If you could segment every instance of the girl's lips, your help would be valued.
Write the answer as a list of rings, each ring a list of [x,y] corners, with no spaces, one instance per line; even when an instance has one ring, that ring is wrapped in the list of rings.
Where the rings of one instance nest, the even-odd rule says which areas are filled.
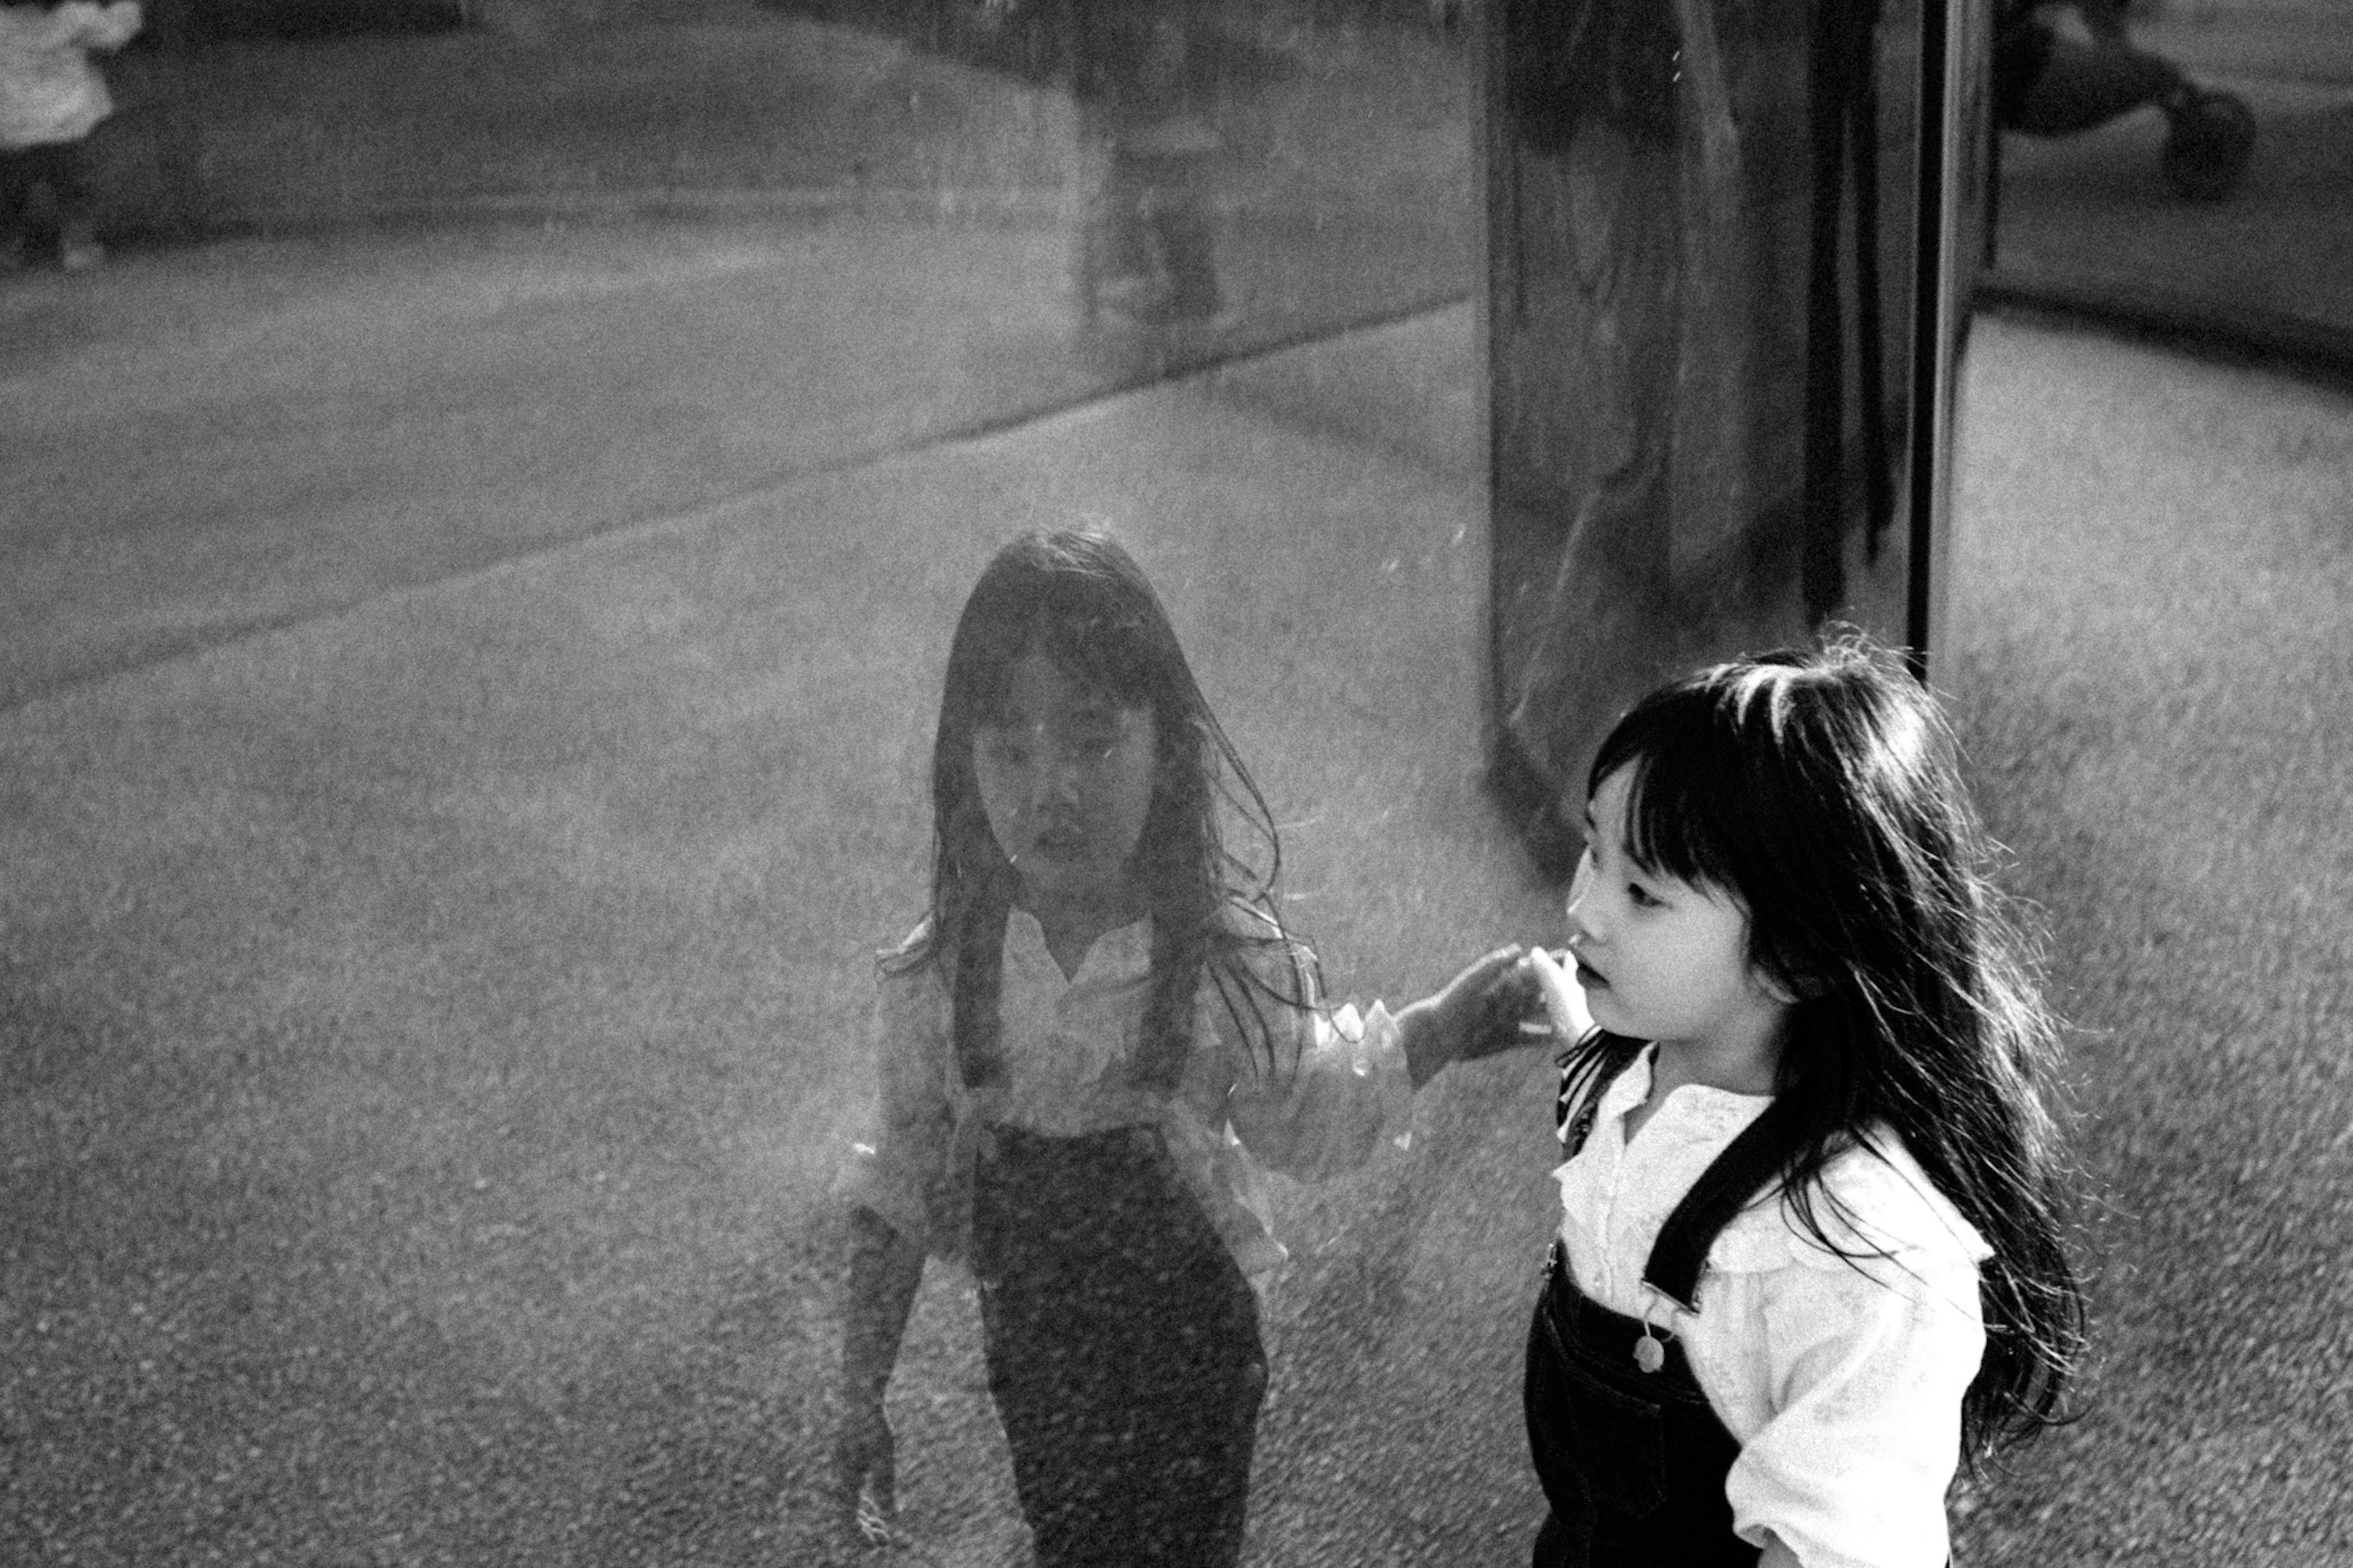
[[[1575,973],[1580,986],[1588,990],[1598,987],[1606,987],[1608,984],[1606,978],[1581,961],[1576,964]]]

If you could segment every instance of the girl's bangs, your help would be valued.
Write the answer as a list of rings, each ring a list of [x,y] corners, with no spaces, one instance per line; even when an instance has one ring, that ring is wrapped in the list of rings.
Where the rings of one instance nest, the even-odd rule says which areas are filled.
[[[1041,619],[1031,644],[1075,683],[1123,708],[1149,707],[1158,686],[1147,628],[1130,617],[1098,614],[1058,619]]]
[[[987,725],[1003,720],[1009,705],[1014,667],[1032,653],[1041,655],[1074,685],[1121,708],[1152,707],[1155,687],[1147,641],[1141,628],[1106,614],[1058,615],[1050,605],[999,628],[976,663],[970,692],[973,722]]]
[[[1655,733],[1615,761],[1609,772],[1631,771],[1626,818],[1626,853],[1643,870],[1694,885],[1739,891],[1728,847],[1736,828],[1737,783],[1728,759],[1714,757],[1706,735],[1672,736]]]

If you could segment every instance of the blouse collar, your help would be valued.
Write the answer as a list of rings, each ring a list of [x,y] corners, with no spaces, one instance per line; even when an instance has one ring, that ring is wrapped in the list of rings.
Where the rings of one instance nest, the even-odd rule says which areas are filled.
[[[1690,1120],[1695,1131],[1738,1127],[1756,1118],[1771,1100],[1771,1095],[1751,1095],[1699,1084],[1685,1084],[1674,1089],[1654,1115],[1664,1116],[1672,1112],[1674,1120]],[[1658,1047],[1654,1042],[1645,1047],[1609,1088],[1601,1108],[1605,1116],[1619,1118],[1645,1101],[1651,1094]]]
[[[1060,966],[1048,950],[1041,924],[1029,911],[1017,905],[1008,910],[1005,952],[1007,963],[1046,976],[1060,984],[1076,984],[1084,980],[1122,984],[1148,973],[1151,952],[1151,917],[1146,915],[1098,935],[1083,956],[1077,971],[1065,981]]]

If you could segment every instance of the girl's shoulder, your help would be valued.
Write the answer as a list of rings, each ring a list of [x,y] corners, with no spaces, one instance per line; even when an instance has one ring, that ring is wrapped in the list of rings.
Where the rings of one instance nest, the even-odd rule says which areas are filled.
[[[1229,897],[1221,902],[1214,918],[1214,928],[1220,945],[1236,956],[1262,980],[1314,984],[1319,980],[1314,950],[1288,930],[1272,912],[1258,903],[1240,897]]]
[[[952,1006],[951,992],[927,919],[918,924],[901,942],[876,952],[874,1016],[885,1037],[905,1040],[945,1040]]]
[[[1852,1139],[1831,1156],[1801,1197],[1777,1187],[1729,1224],[1709,1256],[1712,1263],[1744,1272],[1796,1265],[1820,1269],[1845,1270],[1860,1266],[1876,1277],[1879,1263],[1894,1263],[1901,1273],[1915,1274],[1923,1268],[1977,1266],[1991,1254],[1981,1236],[1934,1184],[1895,1132],[1879,1127]]]
[[[947,986],[930,919],[926,916],[899,943],[875,952],[877,986],[886,1007],[895,1003],[902,1006],[917,998],[936,999],[945,998]]]
[[[1293,940],[1275,914],[1260,903],[1240,896],[1229,895],[1219,901],[1214,920],[1221,934],[1249,942],[1274,944],[1287,943]]]
[[[915,923],[909,932],[895,944],[879,951],[878,958],[883,962],[919,953],[928,949],[931,943],[934,927],[933,916],[927,913]]]
[[[927,913],[897,944],[876,951],[876,963],[886,976],[923,966],[933,954],[933,921]]]

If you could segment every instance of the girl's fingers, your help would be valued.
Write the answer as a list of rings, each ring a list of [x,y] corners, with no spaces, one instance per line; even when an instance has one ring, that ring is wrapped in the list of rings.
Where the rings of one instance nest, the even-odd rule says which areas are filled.
[[[1529,968],[1537,982],[1537,990],[1556,1035],[1566,1043],[1580,1037],[1592,1027],[1592,1020],[1582,993],[1572,975],[1558,963],[1546,948],[1533,948],[1528,954]]]
[[[1526,950],[1515,944],[1494,950],[1473,961],[1457,978],[1457,983],[1476,988],[1491,988],[1509,975],[1521,961]]]

